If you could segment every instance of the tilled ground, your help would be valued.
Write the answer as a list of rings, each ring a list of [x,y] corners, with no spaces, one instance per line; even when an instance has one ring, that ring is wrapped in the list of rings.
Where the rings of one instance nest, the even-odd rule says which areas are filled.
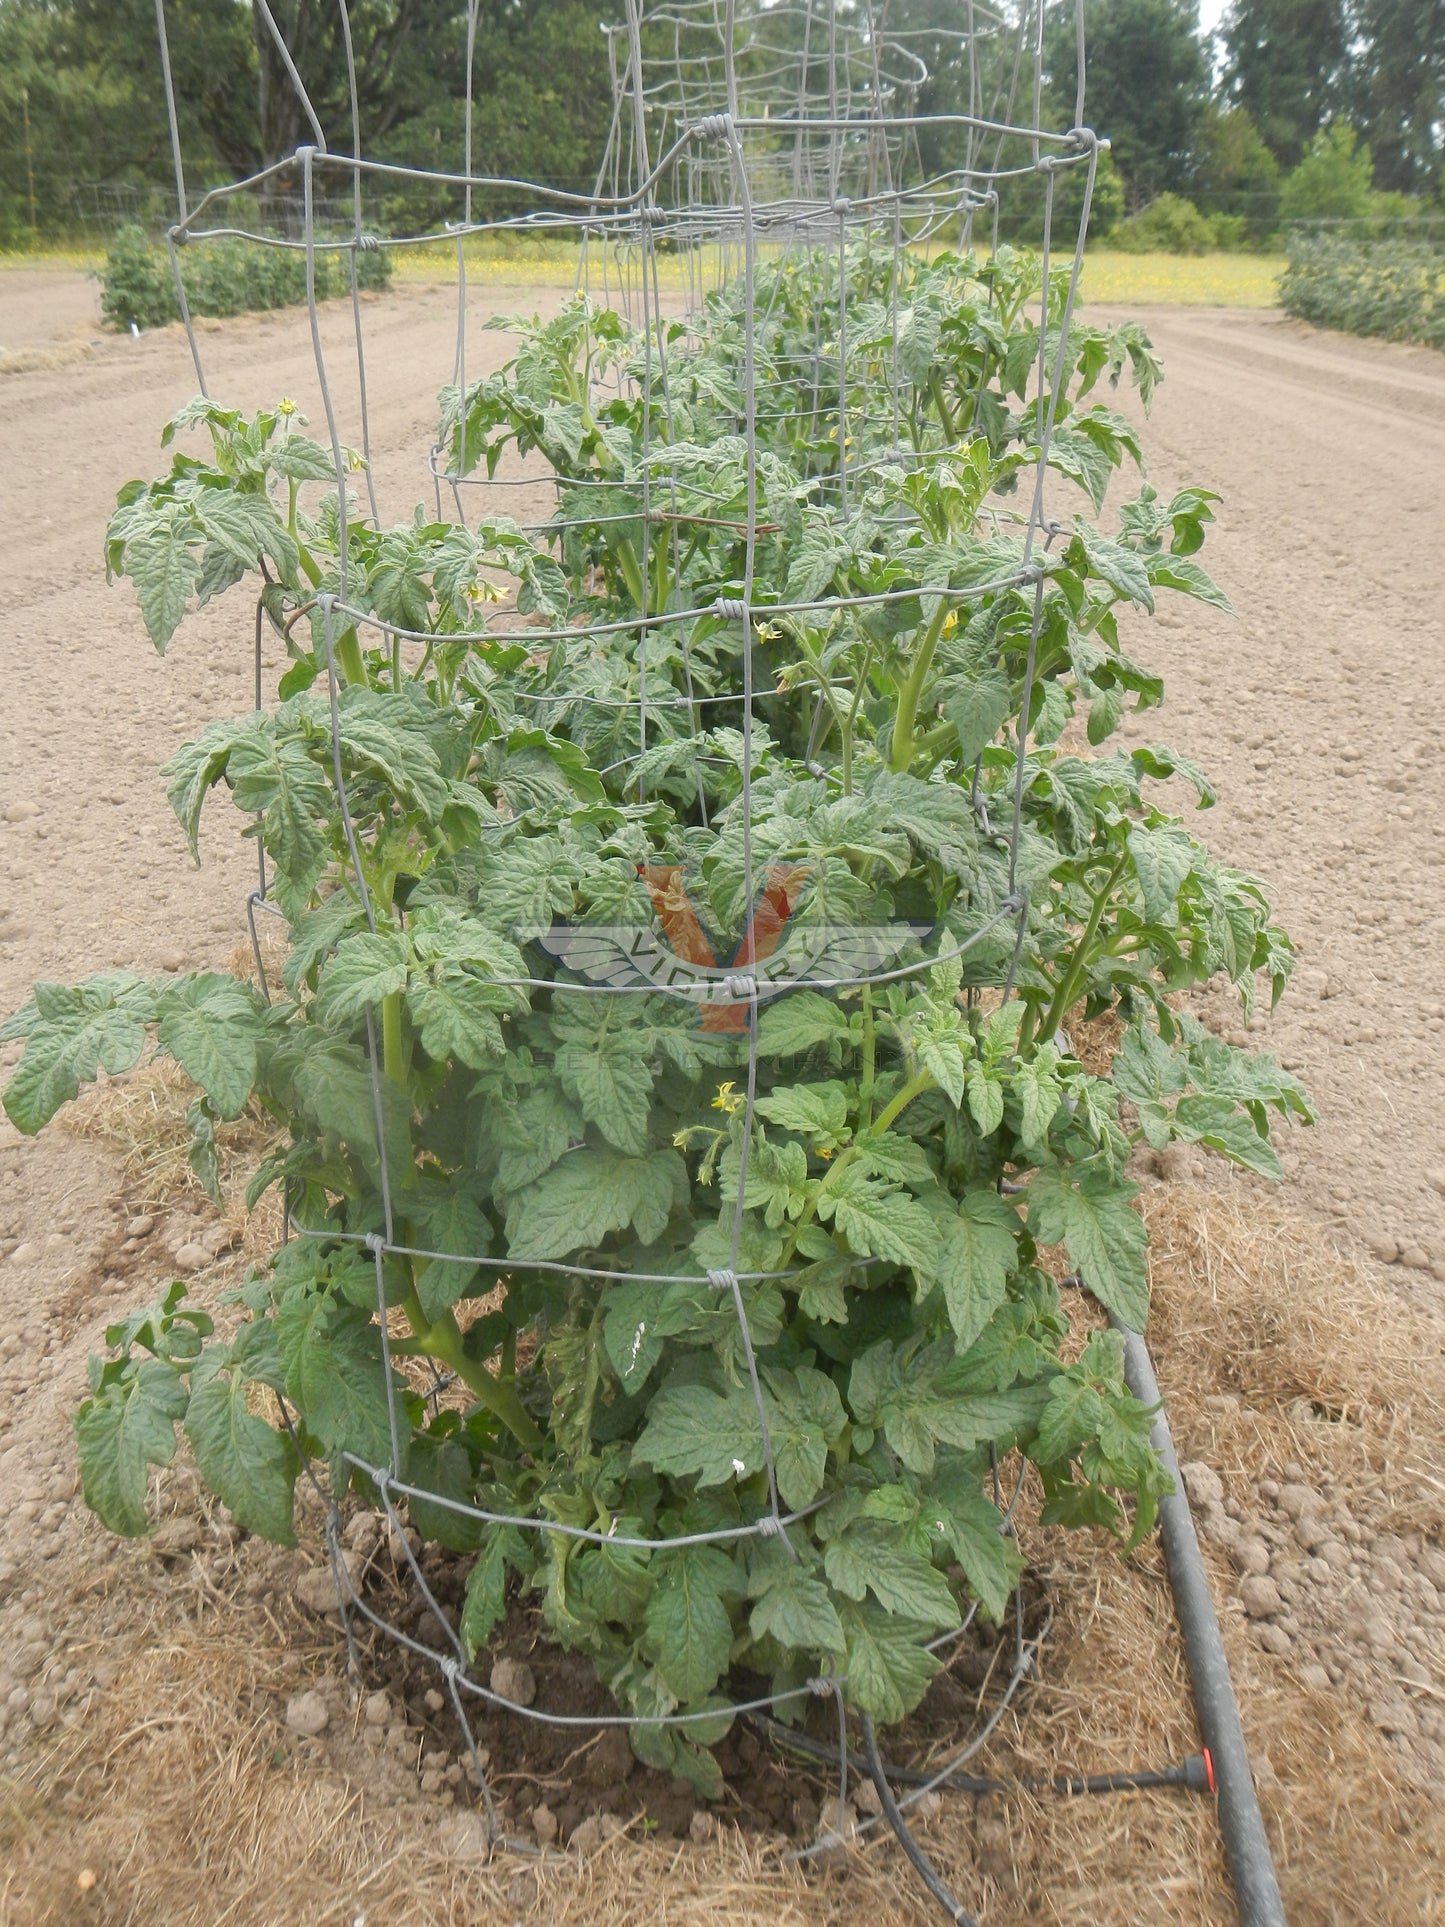
[[[1445,993],[1441,980],[1445,562],[1438,460],[1445,364],[1437,355],[1310,334],[1272,314],[1174,311],[1147,316],[1169,370],[1145,441],[1155,482],[1204,481],[1225,497],[1205,557],[1242,612],[1236,621],[1188,607],[1135,636],[1135,651],[1165,674],[1170,699],[1136,733],[1173,742],[1211,772],[1221,800],[1199,823],[1216,853],[1263,874],[1302,965],[1279,1014],[1249,1023],[1316,1096],[1322,1122],[1287,1145],[1283,1205],[1175,1150],[1147,1177],[1161,1284],[1189,1314],[1161,1321],[1160,1375],[1172,1398],[1260,1753],[1293,1919],[1386,1919],[1341,1821],[1334,1863],[1290,1816],[1326,1766],[1283,1756],[1281,1734],[1353,1732],[1408,1841],[1387,1885],[1418,1920],[1445,1913],[1435,1802],[1445,1800],[1445,1590],[1438,1421],[1445,1258]],[[293,1918],[351,1920],[364,1911],[400,1801],[432,1816],[468,1800],[464,1764],[416,1681],[367,1713],[347,1697],[337,1634],[306,1602],[307,1552],[280,1556],[236,1535],[180,1471],[163,1481],[159,1544],[118,1548],[78,1509],[67,1417],[106,1319],[181,1271],[208,1297],[235,1277],[247,1229],[187,1197],[135,1149],[167,1094],[142,1090],[119,1131],[133,1150],[56,1131],[26,1143],[0,1120],[0,1649],[0,1921],[281,1919],[282,1871],[261,1838],[255,1774],[286,1771],[292,1806],[355,1874],[288,1889]],[[104,587],[99,538],[117,485],[159,466],[158,426],[196,385],[180,334],[90,341],[78,276],[0,275],[0,345],[90,344],[86,358],[4,375],[0,505],[10,602],[8,700],[0,719],[0,1010],[14,1008],[37,977],[72,981],[100,967],[225,967],[242,935],[250,856],[217,822],[194,871],[154,771],[178,741],[251,701],[250,635],[224,605],[189,624],[163,660],[146,641],[129,590]],[[1143,1881],[1076,1842],[1078,1878],[1038,1865],[983,1812],[961,1853],[989,1920],[1229,1920],[1209,1826],[1165,1806],[1135,1833],[1173,1842],[1187,1875]],[[417,287],[366,304],[372,448],[384,516],[400,519],[424,496],[435,391],[452,374],[452,291]],[[212,393],[248,408],[288,393],[319,420],[305,321],[294,314],[209,327],[200,337]],[[1146,1654],[1171,1750],[1193,1745],[1156,1560],[1122,1580],[1104,1553],[1095,1599],[1144,1599],[1161,1632]],[[171,1886],[146,1818],[162,1774],[180,1773],[187,1735],[206,1747],[204,1796],[164,1852],[224,1867],[220,1888]],[[733,1918],[849,1919],[865,1903],[921,1919],[884,1869],[855,1890],[736,1887]],[[471,1919],[572,1915],[540,1878],[470,1890]],[[339,402],[350,406],[349,315],[323,314]],[[476,1843],[452,1814],[435,1837],[441,1859],[469,1868]],[[1089,1741],[1131,1765],[1128,1717],[1115,1722],[1093,1721]],[[1317,1297],[1334,1248],[1361,1265],[1356,1286]],[[451,1919],[416,1884],[385,1918]],[[211,1810],[222,1785],[249,1789],[255,1824]],[[626,1919],[625,1882],[568,1899]],[[1071,1728],[1067,1641],[1047,1732]],[[1290,1239],[1270,1232],[1284,1210],[1314,1267],[1293,1280]],[[476,316],[532,304],[524,290],[487,289]],[[469,373],[503,355],[495,333],[468,342]],[[1319,1329],[1323,1303],[1364,1308],[1357,1322]],[[1232,1032],[1238,1013],[1206,995],[1200,1015]],[[1408,1337],[1386,1314],[1407,1299]],[[1386,1325],[1393,1351],[1370,1377]]]

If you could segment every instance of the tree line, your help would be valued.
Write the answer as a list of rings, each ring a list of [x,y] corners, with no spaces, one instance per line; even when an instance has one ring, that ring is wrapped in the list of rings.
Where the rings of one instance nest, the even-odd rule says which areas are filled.
[[[1196,0],[1085,0],[1088,120],[1113,143],[1096,204],[1095,231],[1141,222],[1161,206],[1177,224],[1186,201],[1207,240],[1267,240],[1284,220],[1398,214],[1439,206],[1445,115],[1445,0],[1233,0],[1216,35],[1201,34]],[[151,195],[159,216],[172,178],[152,0],[0,0],[0,246],[59,234]],[[593,184],[613,112],[601,0],[479,0],[475,18],[473,152],[476,170],[581,190]],[[247,174],[291,152],[309,129],[259,8],[249,0],[167,0],[166,14],[187,179],[195,189]],[[462,155],[468,12],[465,0],[349,0],[363,149],[373,158],[453,169]],[[272,0],[272,10],[334,146],[349,145],[348,80],[336,0]],[[959,23],[954,0],[839,0],[839,10],[933,42],[925,109],[956,112],[967,104],[967,70],[945,30]],[[1051,0],[1046,10],[1044,116],[1054,126],[1072,119],[1076,77],[1072,0]],[[444,193],[397,189],[381,212],[399,228],[432,223],[452,211]],[[957,158],[940,135],[929,158],[944,166]],[[1002,34],[988,58],[1006,61],[1010,37]],[[1013,202],[1027,220],[1026,192]]]

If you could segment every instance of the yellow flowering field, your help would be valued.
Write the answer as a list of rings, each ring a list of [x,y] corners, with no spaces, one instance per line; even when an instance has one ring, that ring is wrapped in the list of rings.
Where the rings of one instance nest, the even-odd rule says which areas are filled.
[[[1157,253],[1135,254],[1100,249],[1086,255],[1081,294],[1086,302],[1263,308],[1278,306],[1278,282],[1285,265],[1283,256],[1223,253],[1193,256]]]
[[[1083,300],[1103,304],[1266,308],[1278,305],[1278,280],[1284,266],[1283,256],[1219,253],[1202,256],[1179,256],[1163,253],[1132,254],[1101,249],[1087,254],[1082,285]],[[467,279],[475,285],[571,288],[578,277],[578,248],[570,239],[502,236],[472,239],[466,246]],[[451,283],[456,272],[456,251],[451,243],[393,247],[393,283],[403,285]],[[96,270],[104,263],[102,251],[58,247],[0,256],[0,267]],[[686,288],[686,270],[678,256],[659,258],[659,280],[665,288]],[[601,256],[595,256],[591,280],[594,296],[604,296]],[[614,293],[621,284],[615,267],[606,286]]]
[[[1082,299],[1102,304],[1177,305],[1212,307],[1268,308],[1278,304],[1278,280],[1284,266],[1283,256],[1218,253],[1201,256],[1123,253],[1103,249],[1087,254],[1082,285]],[[578,255],[575,245],[565,240],[527,240],[509,244],[505,236],[471,243],[467,249],[467,277],[475,283],[571,287],[576,280]],[[450,281],[455,273],[455,248],[444,245],[393,249],[394,277],[399,284]],[[684,266],[677,257],[659,259],[659,279],[665,287],[685,286]],[[596,257],[591,278],[594,295],[604,290],[601,260]]]

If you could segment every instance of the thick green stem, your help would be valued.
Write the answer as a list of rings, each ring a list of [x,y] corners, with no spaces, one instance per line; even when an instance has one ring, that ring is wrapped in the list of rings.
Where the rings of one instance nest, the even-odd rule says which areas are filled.
[[[805,630],[800,627],[796,633],[800,650],[813,671],[818,693],[839,731],[842,761],[841,769],[844,792],[848,794],[851,790],[852,741],[849,726],[852,713],[856,713],[856,703],[849,717],[845,718],[834,696],[830,680],[822,662],[820,653],[813,645]],[[818,746],[827,739],[825,734]]]
[[[382,999],[383,1063],[384,1072],[388,1079],[400,1089],[405,1090],[408,1082],[409,1065],[403,1026],[402,991],[394,991]]]
[[[1048,1041],[1053,1035],[1082,988],[1094,939],[1107,902],[1128,861],[1127,851],[1121,853],[1111,868],[1093,901],[1089,917],[1079,942],[1046,1010],[1038,1031],[1038,1042]]]
[[[900,1089],[878,1115],[871,1128],[875,1136],[887,1131],[907,1107],[918,1097],[934,1087],[935,1080],[927,1070],[921,1068]]]
[[[544,1443],[540,1430],[522,1406],[512,1383],[495,1377],[485,1365],[467,1355],[463,1336],[450,1309],[434,1322],[428,1322],[414,1288],[409,1288],[402,1304],[419,1348],[451,1371],[469,1388],[477,1403],[498,1420],[525,1449],[535,1451]]]
[[[660,523],[660,538],[652,544],[650,556],[650,571],[652,578],[648,613],[658,615],[665,611],[669,588],[670,566],[676,531],[671,523]]]
[[[982,355],[975,385],[972,390],[966,433],[972,433],[977,423],[981,398],[989,378],[990,366],[990,355],[986,348]]]
[[[916,657],[900,690],[890,744],[889,760],[892,770],[907,772],[915,752],[914,728],[923,691],[949,609],[948,599],[940,594],[938,606],[925,631]]]
[[[876,1037],[870,988],[865,985],[862,990],[863,1035],[859,1107],[864,1129],[871,1129],[872,1121],[871,1113],[875,1076],[875,1059]]]
[[[357,632],[354,628],[349,628],[334,642],[333,652],[336,663],[341,671],[343,679],[348,685],[365,686],[368,680]]]
[[[637,555],[630,539],[624,537],[617,542],[615,552],[627,589],[639,614],[647,614],[647,596]]]
[[[957,730],[952,722],[944,722],[914,739],[914,760],[921,756],[936,757],[957,744]]]
[[[945,436],[950,444],[956,441],[957,437],[956,425],[944,391],[939,370],[936,367],[930,370],[928,381],[930,395],[938,411]]]
[[[858,673],[850,708],[840,726],[841,740],[841,758],[840,773],[844,795],[852,794],[852,766],[856,721],[864,692],[867,686],[874,646],[869,642]]]

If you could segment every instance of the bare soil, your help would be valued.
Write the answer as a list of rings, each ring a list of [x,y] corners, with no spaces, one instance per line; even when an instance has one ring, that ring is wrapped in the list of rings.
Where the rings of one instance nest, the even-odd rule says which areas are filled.
[[[1286,1153],[1289,1198],[1401,1272],[1400,1287],[1434,1311],[1445,1305],[1445,971],[1445,507],[1438,454],[1445,417],[1445,355],[1318,332],[1277,314],[1157,312],[1144,317],[1162,348],[1168,374],[1145,439],[1151,477],[1161,489],[1202,481],[1224,497],[1203,558],[1236,604],[1237,619],[1191,607],[1133,627],[1139,648],[1166,679],[1166,707],[1139,720],[1136,740],[1158,733],[1194,755],[1218,784],[1219,804],[1196,823],[1217,855],[1261,874],[1297,947],[1301,969],[1276,1015],[1253,1019],[1260,1043],[1298,1071],[1316,1099],[1321,1121]]]
[[[1441,1283],[1445,1278],[1445,1007],[1441,976],[1445,558],[1437,451],[1445,404],[1445,358],[1309,332],[1273,314],[1171,310],[1145,315],[1169,370],[1145,442],[1155,483],[1206,482],[1225,498],[1205,557],[1242,613],[1166,612],[1134,641],[1171,693],[1136,733],[1174,742],[1212,773],[1221,801],[1199,823],[1216,853],[1264,875],[1302,963],[1281,1011],[1248,1024],[1312,1089],[1322,1121],[1287,1144],[1278,1193],[1173,1151],[1144,1174],[1158,1301],[1154,1346],[1206,1542],[1292,1922],[1445,1919],[1445,1477]],[[143,1075],[74,1131],[23,1141],[0,1120],[0,1923],[282,1921],[923,1921],[927,1916],[894,1851],[875,1842],[849,1853],[847,1885],[779,1862],[813,1818],[761,1800],[769,1755],[737,1763],[756,1813],[693,1826],[674,1792],[619,1772],[589,1809],[574,1793],[593,1768],[573,1762],[558,1790],[507,1795],[518,1819],[551,1800],[626,1828],[554,1863],[485,1862],[464,1759],[432,1684],[378,1650],[351,1691],[339,1627],[301,1602],[320,1544],[314,1508],[293,1554],[239,1536],[182,1464],[158,1483],[159,1535],[148,1546],[116,1545],[79,1507],[67,1419],[106,1321],[202,1250],[193,1289],[211,1299],[266,1230],[214,1212],[177,1174],[174,1093]],[[0,345],[42,351],[84,341],[85,358],[4,373],[0,515],[12,616],[0,750],[0,1010],[22,1002],[31,983],[126,964],[153,971],[229,964],[252,874],[245,846],[213,832],[193,870],[155,767],[207,719],[251,703],[251,636],[224,605],[190,624],[163,660],[146,640],[129,590],[104,587],[100,536],[118,485],[159,465],[158,426],[196,386],[181,333],[101,338],[82,277],[0,273]],[[958,1893],[989,1922],[1230,1922],[1232,1914],[1209,1803],[1165,1794],[1066,1804],[1019,1799],[945,1808],[923,1831]],[[1105,1549],[1040,1533],[1027,1548],[1061,1610],[1041,1684],[982,1764],[1004,1775],[1166,1764],[1197,1745],[1158,1552],[1123,1566]],[[399,519],[427,495],[434,392],[453,372],[452,292],[413,286],[365,307],[372,450],[383,516]],[[293,313],[206,326],[200,338],[211,392],[248,409],[287,394],[320,419],[305,319]],[[340,408],[355,409],[348,313],[321,318]],[[534,304],[524,288],[474,296],[475,318]],[[503,358],[505,336],[471,333],[469,374]],[[311,1692],[326,1718],[308,1737],[287,1709]],[[1206,994],[1203,1019],[1234,1032],[1239,1015]]]

